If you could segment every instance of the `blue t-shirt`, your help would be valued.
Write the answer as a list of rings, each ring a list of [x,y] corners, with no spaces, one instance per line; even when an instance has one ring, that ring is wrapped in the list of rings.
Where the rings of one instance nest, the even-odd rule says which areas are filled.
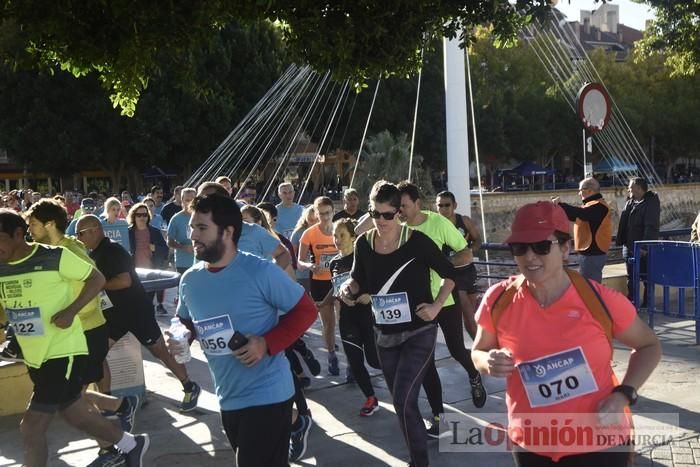
[[[76,236],[76,229],[77,223],[79,219],[74,218],[69,224],[67,228],[66,227],[65,235],[70,236]]]
[[[250,253],[265,259],[272,259],[272,254],[281,242],[274,237],[265,229],[259,225],[243,222],[240,239],[237,245],[238,250]]]
[[[167,229],[168,239],[172,239],[181,244],[191,244],[191,241],[189,237],[190,232],[189,221],[190,223],[191,214],[181,211],[174,215],[171,219]],[[175,249],[175,261],[176,267],[181,268],[185,267],[190,268],[194,263],[194,254],[184,250],[179,249]]]
[[[290,207],[284,207],[282,203],[281,203],[276,206],[278,214],[275,229],[287,238],[291,238],[297,222],[303,213],[303,206],[295,203]]]
[[[248,407],[279,403],[290,399],[295,392],[289,363],[284,353],[265,357],[252,367],[248,368],[232,355],[227,345],[235,329],[246,335],[262,336],[279,324],[279,314],[285,314],[298,303],[304,292],[303,288],[291,280],[280,267],[254,256],[240,251],[233,261],[223,269],[215,273],[208,270],[205,262],[199,262],[183,274],[179,288],[179,299],[177,314],[182,318],[193,320],[199,341],[207,358],[221,410],[237,410]]]
[[[129,227],[128,223],[122,219],[117,219],[114,224],[108,223],[106,218],[101,218],[102,225],[105,237],[106,237],[118,243],[128,252],[130,252],[130,245],[128,229]]]
[[[300,239],[306,229],[305,228],[301,228],[294,231],[290,239],[290,243],[291,242],[295,250],[294,254],[298,255]],[[299,267],[296,271],[296,276],[297,280],[302,279],[309,279],[311,276],[311,271],[307,270],[301,270]]]
[[[164,220],[160,214],[156,213],[152,218],[149,224],[160,231],[167,230],[167,226],[164,225]]]

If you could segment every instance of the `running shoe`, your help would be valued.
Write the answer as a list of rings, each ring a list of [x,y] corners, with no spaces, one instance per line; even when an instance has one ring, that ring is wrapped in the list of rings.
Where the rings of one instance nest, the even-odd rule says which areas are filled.
[[[116,414],[120,422],[122,430],[130,433],[133,429],[135,421],[135,414],[139,406],[139,397],[134,395],[124,397],[124,401],[126,405],[125,409],[121,411],[117,411]]]
[[[321,371],[321,365],[319,361],[315,357],[313,353],[310,349],[306,348],[306,350],[302,353],[302,357],[310,372],[314,376],[318,376]]]
[[[87,467],[120,467],[126,465],[126,457],[114,447],[110,447],[108,448],[101,448],[98,453],[98,457],[94,461],[90,463]]]
[[[301,427],[295,432],[291,432],[289,452],[289,461],[292,462],[299,460],[304,454],[307,447],[307,438],[313,422],[310,416],[306,415],[299,415],[299,419],[301,423]]]
[[[22,355],[22,350],[16,340],[13,339],[7,343],[7,344],[0,354],[0,360],[4,360],[7,362],[23,362],[24,358]]]
[[[168,312],[162,303],[159,303],[156,307],[156,314],[163,316],[168,315]]]
[[[346,383],[350,384],[355,382],[354,374],[353,373],[351,367],[348,366],[346,370]]]
[[[182,402],[180,408],[180,412],[188,412],[193,410],[196,408],[199,396],[201,391],[201,387],[195,382],[190,382],[190,388],[184,390],[185,394]]]
[[[487,392],[483,384],[480,373],[473,378],[469,378],[471,389],[472,401],[475,407],[481,408],[485,405],[487,398]]]
[[[362,407],[360,412],[360,416],[366,417],[370,416],[378,410],[378,399],[374,396],[369,396],[366,401]]]
[[[335,353],[335,352],[329,354],[328,359],[328,373],[333,376],[339,376],[340,372],[338,359]]]
[[[426,429],[428,438],[438,439],[440,434],[440,428],[439,430],[440,420],[440,415],[434,415],[431,419],[429,428]]]
[[[149,435],[147,434],[140,434],[134,436],[136,443],[136,447],[132,449],[132,450],[125,454],[127,467],[141,467],[144,465],[143,460],[145,453],[148,449],[150,444]]]

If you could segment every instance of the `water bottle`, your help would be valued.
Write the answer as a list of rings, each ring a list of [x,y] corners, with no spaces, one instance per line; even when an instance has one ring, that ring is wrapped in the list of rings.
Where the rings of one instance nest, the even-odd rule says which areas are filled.
[[[177,363],[183,364],[189,362],[191,358],[191,355],[188,341],[191,334],[189,330],[182,324],[178,317],[172,318],[170,327],[168,331],[172,336],[171,340],[176,341],[181,350],[174,355],[174,358]]]

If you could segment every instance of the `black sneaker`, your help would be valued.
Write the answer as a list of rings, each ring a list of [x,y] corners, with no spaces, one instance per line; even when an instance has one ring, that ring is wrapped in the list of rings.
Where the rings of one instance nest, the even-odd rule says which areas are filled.
[[[487,398],[487,392],[483,384],[480,374],[477,374],[477,376],[473,378],[469,378],[471,389],[472,401],[475,407],[481,408],[485,405]]]
[[[302,353],[302,357],[310,372],[314,376],[318,376],[321,371],[321,365],[319,361],[315,357],[311,350],[307,348],[305,352]]]
[[[143,467],[143,460],[145,453],[148,449],[150,444],[149,435],[147,434],[140,434],[134,436],[136,443],[136,447],[127,453],[125,453],[127,467]]]
[[[440,420],[440,415],[434,415],[430,421],[430,426],[426,430],[428,437],[434,439],[438,439],[440,434],[440,428],[439,430]]]
[[[13,339],[8,339],[7,344],[4,349],[0,353],[0,360],[8,361],[13,362],[23,362],[23,356],[21,348],[17,342],[16,338],[11,338]]]
[[[87,467],[122,467],[126,465],[126,456],[113,447],[108,448],[101,448],[98,453],[98,457],[94,461],[90,463]]]
[[[168,312],[162,303],[159,303],[156,307],[156,314],[163,316],[168,315]]]

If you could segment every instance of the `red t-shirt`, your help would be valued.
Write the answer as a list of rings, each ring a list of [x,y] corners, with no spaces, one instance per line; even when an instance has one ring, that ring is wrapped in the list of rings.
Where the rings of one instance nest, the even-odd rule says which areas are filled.
[[[491,307],[506,285],[505,281],[491,287],[486,293],[476,314],[476,322],[486,330],[497,335],[499,347],[511,349],[516,368],[506,381],[506,402],[508,411],[509,427],[522,427],[527,418],[534,425],[533,420],[541,420],[532,414],[597,414],[599,402],[609,395],[618,382],[611,365],[612,349],[602,327],[587,308],[572,284],[558,301],[545,308],[541,307],[524,284],[516,293],[512,303],[500,316],[497,330],[494,329],[491,313]],[[594,286],[610,312],[613,323],[613,336],[624,332],[637,317],[636,310],[626,297],[618,292],[594,282]],[[528,450],[556,460],[564,456],[574,454],[570,449],[563,452],[542,451],[520,432],[509,431],[510,440]],[[629,420],[624,420],[619,432],[629,433]],[[601,448],[583,446],[579,452],[595,451]],[[589,417],[581,416],[576,420],[585,422]]]

